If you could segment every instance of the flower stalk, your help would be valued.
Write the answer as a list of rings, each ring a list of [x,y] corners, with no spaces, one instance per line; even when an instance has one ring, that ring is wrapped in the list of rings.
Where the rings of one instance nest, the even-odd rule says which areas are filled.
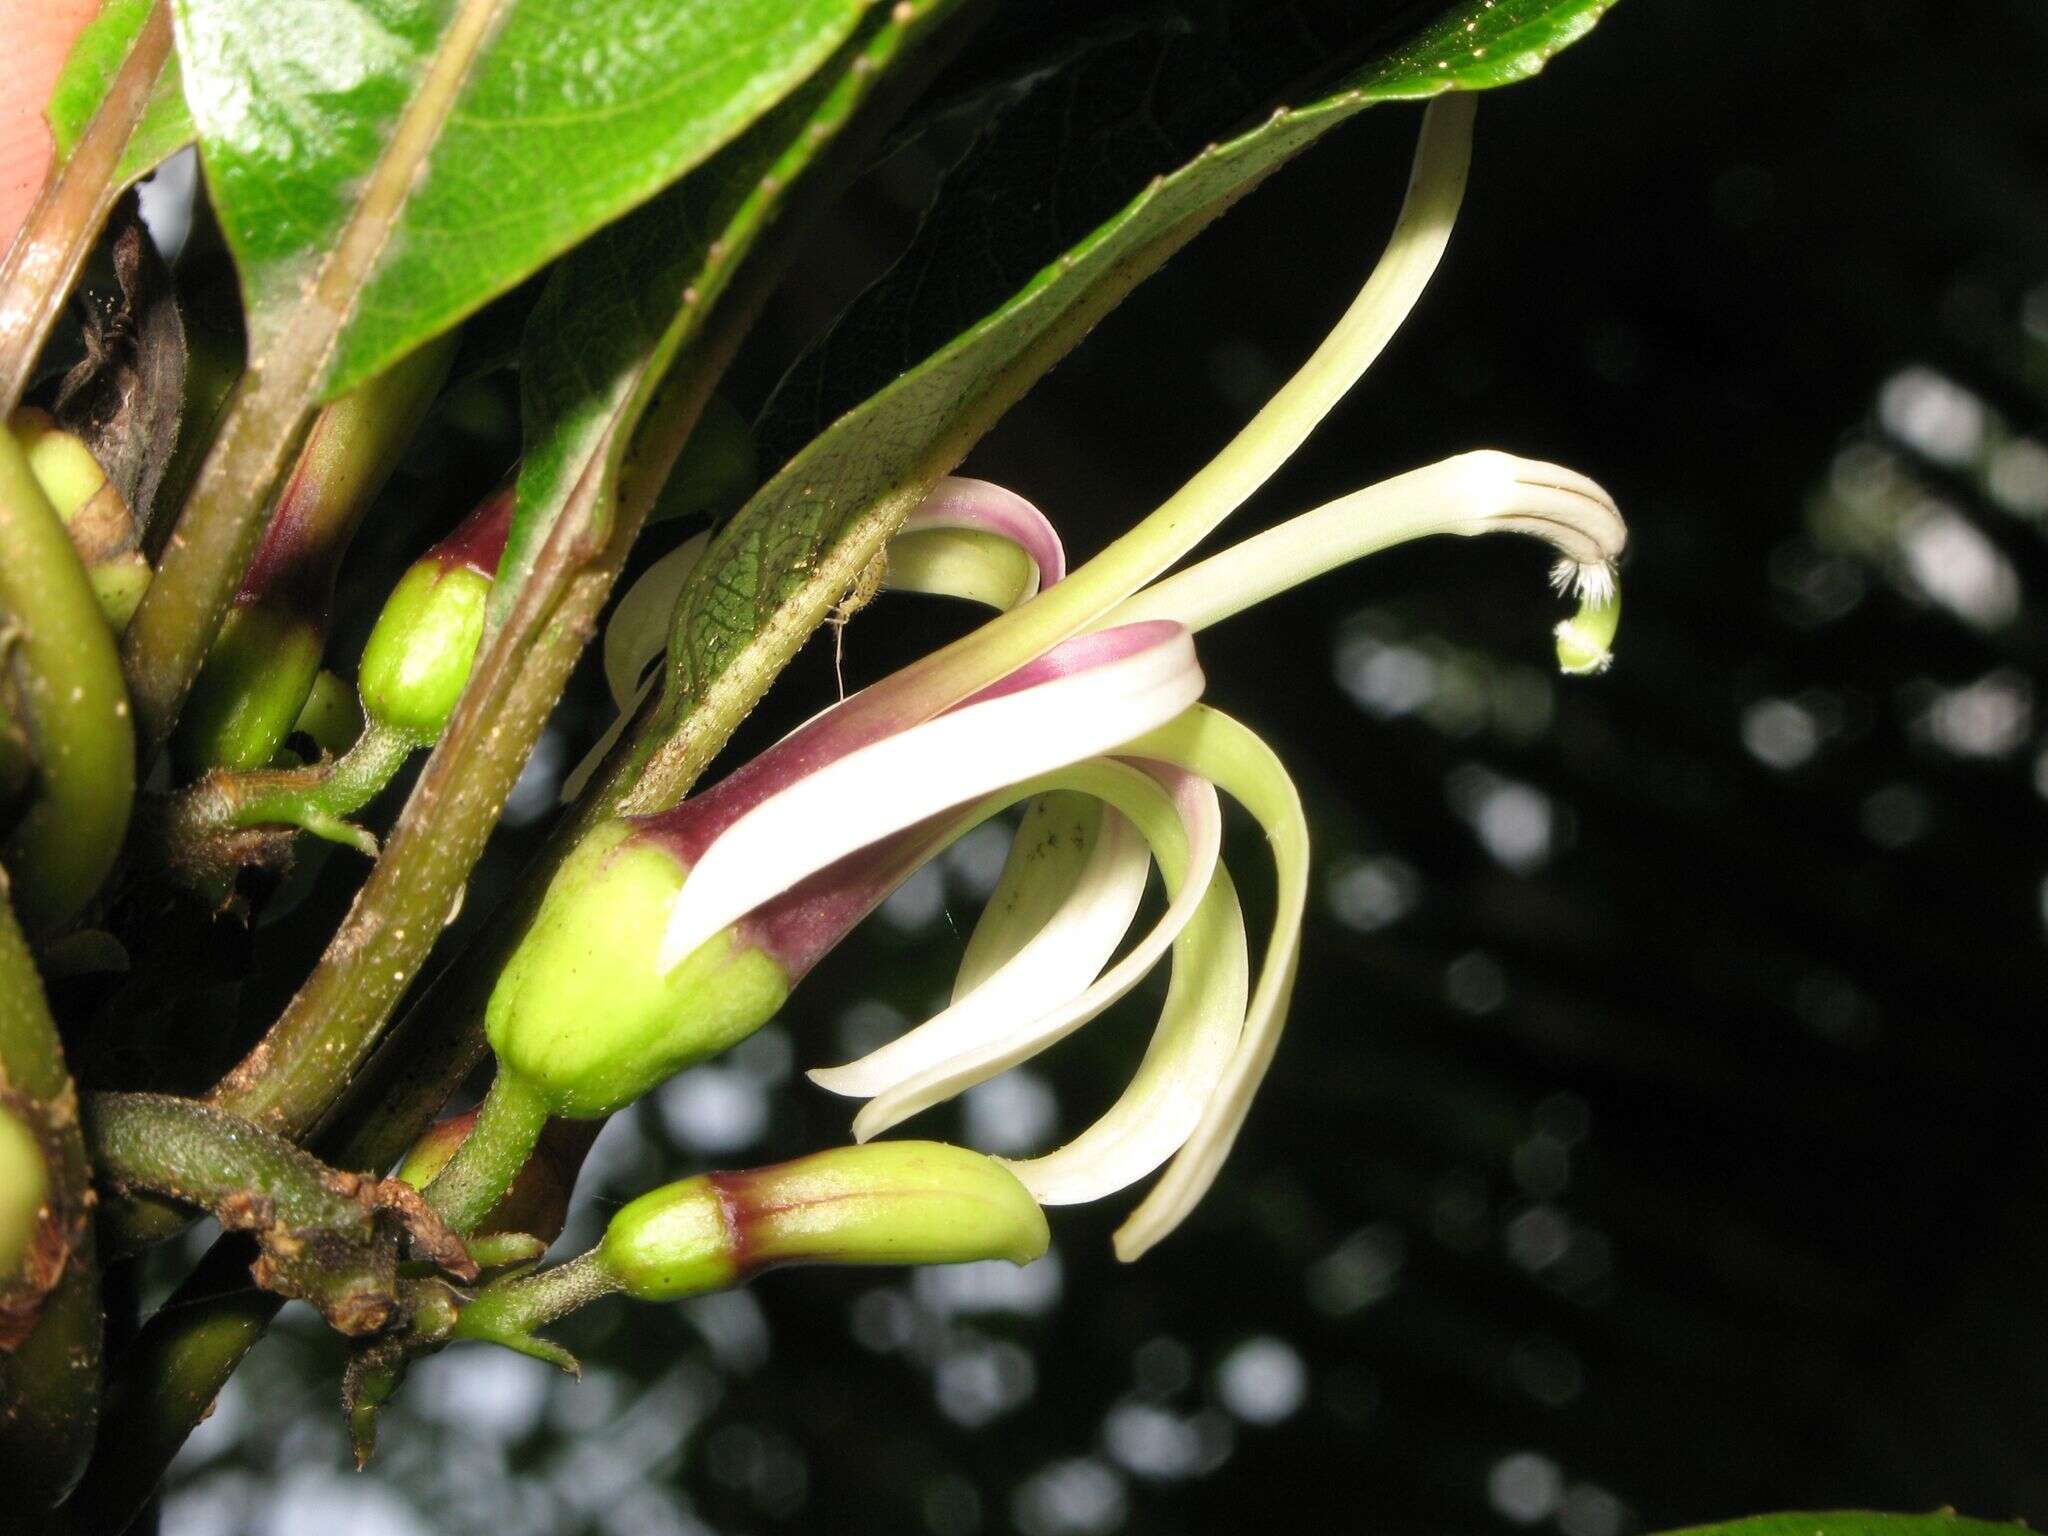
[[[264,828],[296,828],[376,858],[379,849],[373,834],[349,820],[384,790],[415,751],[436,741],[467,681],[480,637],[489,591],[511,516],[513,495],[509,485],[494,493],[410,567],[393,590],[367,642],[358,680],[364,726],[341,756],[304,767],[239,771],[215,770],[176,796],[163,813],[155,835],[163,862],[190,884],[211,891],[230,878],[237,863],[251,856],[243,835]],[[302,726],[320,687],[315,676],[297,718]]]

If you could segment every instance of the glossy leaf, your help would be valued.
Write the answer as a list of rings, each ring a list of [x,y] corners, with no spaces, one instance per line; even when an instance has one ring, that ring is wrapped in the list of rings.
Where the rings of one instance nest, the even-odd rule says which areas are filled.
[[[1343,6],[1293,5],[1283,27],[1270,6],[1242,6],[1228,27],[1146,34],[1095,52],[1015,107],[949,178],[911,250],[787,379],[765,415],[759,438],[770,455],[809,441],[717,538],[679,600],[661,723],[675,741],[633,808],[645,809],[694,774],[934,481],[1125,292],[1271,171],[1336,125],[1372,104],[1521,81],[1590,29],[1613,0],[1465,0],[1312,103],[1276,112],[1228,143],[1207,144],[1222,124],[1263,113],[1290,81],[1341,54]],[[1195,153],[1171,175],[1156,174],[1162,158]]]
[[[703,170],[589,240],[557,266],[528,323],[520,355],[525,445],[513,529],[493,593],[492,628],[505,622],[540,549],[571,508],[590,525],[578,535],[587,542],[602,539],[617,475],[635,427],[671,362],[708,315],[737,265],[778,210],[788,188],[830,143],[906,42],[951,6],[904,7],[842,52],[797,92]]]
[[[155,0],[107,0],[98,15],[80,33],[53,90],[47,113],[59,161],[68,157],[97,110]],[[193,139],[193,125],[184,101],[178,61],[174,52],[160,74],[147,106],[119,162],[115,180],[124,186],[142,177]]]
[[[1992,1523],[1958,1516],[1951,1511],[1920,1515],[1885,1514],[1863,1511],[1836,1511],[1831,1512],[1771,1514],[1671,1532],[1665,1536],[2027,1536],[2025,1525]]]
[[[335,331],[318,383],[327,397],[347,390],[656,192],[744,130],[814,70],[855,28],[869,0],[700,0],[664,6],[618,0],[295,0],[287,26],[267,0],[177,0],[178,46],[215,204],[239,265],[250,311],[252,356],[271,351],[281,333],[313,324]],[[382,230],[352,255],[361,268],[326,302],[308,301],[308,280],[322,263],[352,259],[344,232],[368,219]]]

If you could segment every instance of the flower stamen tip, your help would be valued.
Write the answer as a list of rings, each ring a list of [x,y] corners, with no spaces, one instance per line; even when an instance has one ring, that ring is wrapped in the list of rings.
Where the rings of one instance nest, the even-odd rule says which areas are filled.
[[[1597,675],[1612,666],[1612,644],[1618,627],[1620,608],[1618,585],[1611,564],[1583,564],[1566,559],[1556,564],[1551,576],[1558,591],[1575,593],[1581,601],[1577,613],[1554,628],[1560,669],[1568,675]]]

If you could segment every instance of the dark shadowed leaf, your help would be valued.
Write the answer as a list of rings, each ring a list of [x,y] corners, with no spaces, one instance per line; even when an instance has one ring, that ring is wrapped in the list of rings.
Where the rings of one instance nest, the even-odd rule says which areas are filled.
[[[722,533],[679,599],[662,716],[698,766],[855,579],[895,525],[991,424],[1121,296],[1252,186],[1326,131],[1374,103],[1524,80],[1593,25],[1612,0],[1467,0],[1298,108],[1272,109],[1288,84],[1358,49],[1360,37],[1343,38],[1341,6],[1248,6],[1217,12],[1204,27],[1141,33],[1054,75],[1003,118],[947,181],[912,248],[793,372],[767,411],[760,436],[769,455],[804,446]],[[1227,125],[1265,119],[1219,145],[1208,141]]]

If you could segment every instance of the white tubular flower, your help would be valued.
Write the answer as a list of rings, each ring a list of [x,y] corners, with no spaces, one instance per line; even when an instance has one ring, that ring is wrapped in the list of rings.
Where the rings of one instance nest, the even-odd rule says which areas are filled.
[[[1581,605],[1555,632],[1561,666],[1575,673],[1605,668],[1619,612],[1613,573],[1627,534],[1611,496],[1578,472],[1496,451],[1467,453],[1344,496],[1178,572],[1164,576],[1277,469],[1375,358],[1418,299],[1442,252],[1464,187],[1473,105],[1455,94],[1429,106],[1407,199],[1385,256],[1328,338],[1236,439],[1155,513],[1070,575],[1051,525],[1021,497],[979,481],[943,480],[890,546],[890,585],[972,598],[1004,610],[978,630],[821,714],[717,785],[669,813],[612,824],[570,863],[493,1001],[488,1022],[505,1077],[547,1113],[599,1114],[763,1023],[806,970],[895,885],[972,826],[1022,801],[1027,809],[999,884],[971,939],[949,1007],[861,1059],[810,1073],[827,1090],[868,1100],[852,1124],[863,1141],[1044,1050],[1101,1014],[1165,959],[1172,979],[1147,1053],[1112,1109],[1056,1150],[1009,1166],[1043,1205],[1098,1199],[1165,1169],[1115,1238],[1119,1256],[1135,1259],[1180,1223],[1216,1178],[1277,1048],[1297,968],[1308,887],[1308,832],[1299,797],[1277,756],[1245,726],[1205,705],[1192,634],[1319,573],[1415,537],[1515,531],[1554,548],[1557,580]],[[605,651],[615,695],[625,707],[665,643],[666,619],[694,554],[686,547],[656,567],[622,603]],[[1219,791],[1242,803],[1264,831],[1276,871],[1276,914],[1255,970],[1235,885],[1223,863]],[[1165,912],[1126,949],[1154,863],[1167,889]],[[566,1021],[583,1009],[603,1012],[609,1045],[599,1053]]]

